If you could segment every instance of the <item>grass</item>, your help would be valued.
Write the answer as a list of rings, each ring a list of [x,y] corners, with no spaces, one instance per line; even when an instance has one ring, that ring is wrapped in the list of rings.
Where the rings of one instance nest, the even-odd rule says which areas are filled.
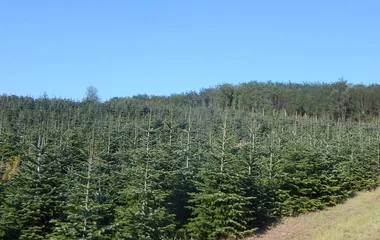
[[[380,240],[380,187],[375,190],[370,192],[359,192],[355,197],[348,199],[345,203],[323,211],[303,215],[296,217],[292,217],[284,218],[280,224],[261,235],[250,237],[245,240],[288,240],[292,239],[297,240],[345,240],[349,239],[362,240]]]

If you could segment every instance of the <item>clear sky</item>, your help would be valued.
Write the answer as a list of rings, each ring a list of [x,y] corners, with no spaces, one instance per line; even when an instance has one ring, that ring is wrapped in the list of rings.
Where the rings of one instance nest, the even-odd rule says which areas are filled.
[[[288,82],[333,82],[342,76],[351,83],[380,83],[380,0],[277,0],[228,0],[209,0],[167,1],[163,0],[139,1],[69,0],[60,1],[46,0],[0,0],[0,93],[39,97],[45,92],[50,96],[82,99],[87,86],[96,86],[103,101],[115,96],[132,96],[138,94],[166,95],[200,89],[223,83],[236,84],[253,80]]]

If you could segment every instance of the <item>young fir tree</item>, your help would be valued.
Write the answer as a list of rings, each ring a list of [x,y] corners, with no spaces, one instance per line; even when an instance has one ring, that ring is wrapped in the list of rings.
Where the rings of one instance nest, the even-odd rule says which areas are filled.
[[[150,108],[147,118],[147,123],[146,128],[138,128],[145,134],[141,136],[136,134],[136,146],[131,155],[130,165],[120,173],[127,176],[123,187],[119,193],[120,204],[116,210],[116,216],[115,225],[117,229],[116,238],[121,239],[168,239],[173,235],[173,231],[175,227],[174,219],[174,215],[170,213],[165,203],[170,193],[167,189],[164,188],[165,172],[160,168],[164,160],[161,151],[156,148],[157,136],[159,129],[153,128],[152,119],[152,112]]]
[[[64,172],[63,167],[64,163],[60,158],[58,153],[55,147],[45,145],[43,139],[39,138],[37,146],[32,146],[31,151],[28,155],[22,157],[20,173],[14,176],[9,182],[5,190],[6,196],[1,211],[2,218],[0,221],[0,228],[3,235],[3,239],[45,239],[47,235],[51,232],[54,226],[53,220],[58,218],[61,214],[60,205],[64,199],[62,193],[62,184]]]
[[[111,239],[113,233],[111,225],[113,221],[112,212],[112,204],[110,198],[107,193],[107,185],[106,187],[107,178],[105,174],[106,170],[102,159],[99,158],[96,151],[93,135],[88,146],[88,151],[79,150],[79,155],[75,154],[72,150],[65,153],[72,157],[72,163],[67,166],[67,177],[64,184],[66,193],[66,200],[61,204],[62,214],[59,219],[54,220],[55,225],[54,230],[48,237],[52,239],[96,239],[100,240],[107,239]]]
[[[247,224],[252,216],[253,213],[248,208],[250,202],[253,197],[246,196],[245,192],[244,179],[242,168],[244,166],[235,155],[235,150],[229,125],[229,115],[226,109],[223,116],[218,138],[213,140],[210,150],[201,169],[195,178],[196,192],[191,194],[191,198],[190,202],[194,204],[191,208],[193,216],[188,223],[188,230],[192,238],[197,239],[208,239],[237,238],[253,232],[256,229]]]

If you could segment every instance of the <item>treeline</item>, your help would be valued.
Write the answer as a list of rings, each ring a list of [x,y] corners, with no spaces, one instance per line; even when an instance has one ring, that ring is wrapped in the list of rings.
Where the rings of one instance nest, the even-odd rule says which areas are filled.
[[[43,97],[37,99],[4,95],[0,97],[0,213],[0,239],[217,239],[238,238],[251,234],[283,217],[321,209],[340,203],[359,190],[376,188],[379,184],[380,162],[380,131],[375,111],[349,116],[351,105],[346,105],[346,117],[330,115],[332,104],[326,105],[325,112],[305,113],[271,105],[259,105],[266,101],[264,96],[250,102],[239,102],[243,95],[236,94],[245,84],[238,86],[223,85],[208,91],[204,100],[204,92],[175,95],[168,97],[141,96],[115,99],[100,104],[96,95],[89,95],[81,102]],[[299,85],[247,83],[268,89],[275,88],[292,89]],[[225,86],[233,88],[233,98],[217,98]],[[364,87],[365,98],[370,97],[367,91],[373,91],[377,86]],[[338,82],[351,91],[358,86],[348,86],[343,82]],[[334,88],[335,84],[318,86],[322,89]],[[260,92],[266,96],[264,90],[251,93],[252,100]],[[315,110],[322,103],[315,102]],[[281,101],[282,106],[289,104]]]
[[[169,104],[186,106],[190,105],[195,107],[229,107],[233,109],[244,111],[265,112],[266,115],[274,115],[278,114],[297,115],[310,117],[314,116],[336,120],[341,119],[341,120],[352,119],[358,121],[366,121],[380,116],[380,85],[374,84],[368,86],[360,84],[356,85],[349,84],[343,79],[331,84],[315,83],[306,83],[302,84],[290,83],[286,83],[258,82],[254,81],[237,85],[228,84],[224,84],[211,88],[207,88],[197,92],[189,92],[181,94],[174,94],[168,97],[158,96],[152,96],[154,100],[163,104]],[[130,98],[113,98],[109,102],[145,100],[150,97],[146,95],[140,95]]]

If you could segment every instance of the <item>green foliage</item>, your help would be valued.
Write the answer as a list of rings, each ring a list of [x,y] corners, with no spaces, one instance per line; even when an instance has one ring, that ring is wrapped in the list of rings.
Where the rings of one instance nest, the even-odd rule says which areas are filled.
[[[195,205],[191,208],[193,212],[193,216],[188,225],[188,229],[191,235],[195,239],[211,239],[234,238],[242,237],[248,234],[252,234],[256,229],[248,225],[252,219],[252,212],[248,207],[253,197],[249,197],[245,196],[244,190],[239,187],[242,180],[241,176],[235,174],[217,173],[206,171],[202,171],[198,174],[196,184],[197,192],[193,193],[190,202]]]
[[[65,239],[111,239],[113,232],[112,226],[113,220],[113,205],[108,193],[107,184],[108,176],[106,175],[107,169],[102,159],[97,156],[94,150],[93,141],[90,141],[89,151],[79,151],[81,155],[76,155],[75,152],[69,149],[65,152],[66,156],[70,156],[71,160],[71,166],[68,166],[67,172],[67,176],[63,185],[65,189],[65,200],[60,206],[62,213],[59,218],[52,220],[55,225],[53,231],[49,236],[50,238]]]
[[[379,184],[380,164],[380,132],[379,127],[380,86],[351,85],[341,80],[332,84],[290,84],[250,82],[238,85],[225,84],[200,91],[167,96],[154,96],[140,95],[128,98],[115,98],[102,103],[93,90],[83,102],[43,97],[36,99],[28,97],[0,96],[0,235],[2,239],[230,239],[242,237],[279,220],[283,217],[318,210],[341,203],[357,191],[376,188]]]
[[[17,175],[5,185],[5,195],[1,210],[2,216],[0,223],[0,227],[5,239],[42,239],[52,231],[53,225],[51,221],[59,217],[61,213],[59,206],[63,200],[61,184],[64,179],[63,164],[54,152],[55,150],[48,147],[34,147],[31,154],[24,157],[21,166],[20,174]]]
[[[123,174],[130,175],[119,193],[120,203],[116,210],[117,239],[156,239],[168,237],[171,235],[174,228],[175,227],[173,214],[170,214],[167,208],[166,203],[169,193],[162,188],[162,183],[159,178],[163,177],[161,172],[155,170],[153,165],[151,164],[148,169],[139,168],[143,166],[136,165],[136,169],[129,169],[124,171]],[[149,174],[145,175],[147,170]]]
[[[166,202],[170,194],[170,189],[166,189],[168,177],[171,175],[167,172],[165,168],[165,152],[155,148],[158,140],[156,135],[157,129],[152,128],[151,113],[148,117],[147,129],[138,128],[144,132],[139,142],[134,145],[136,149],[131,152],[131,159],[127,167],[120,173],[127,176],[118,194],[120,195],[120,204],[116,210],[116,225],[118,229],[116,235],[117,239],[162,239],[169,238],[173,233],[175,226],[174,219],[174,215],[169,212]],[[169,166],[171,162],[166,162]]]

